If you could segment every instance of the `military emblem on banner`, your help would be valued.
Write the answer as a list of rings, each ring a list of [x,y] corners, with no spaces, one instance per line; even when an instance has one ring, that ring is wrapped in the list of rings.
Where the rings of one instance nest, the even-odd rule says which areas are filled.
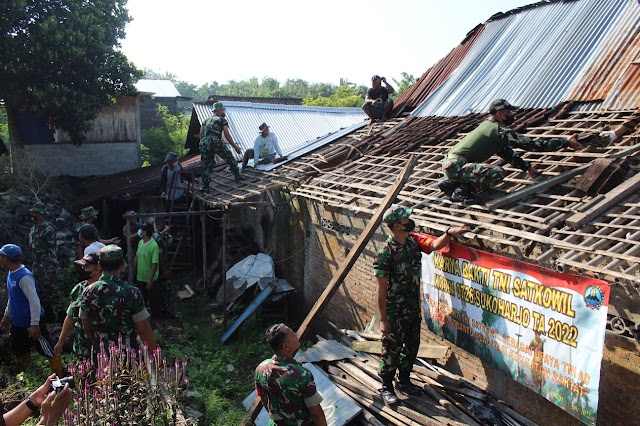
[[[597,286],[589,286],[586,290],[584,294],[584,299],[585,303],[588,308],[599,309],[603,304],[605,296],[604,291]]]

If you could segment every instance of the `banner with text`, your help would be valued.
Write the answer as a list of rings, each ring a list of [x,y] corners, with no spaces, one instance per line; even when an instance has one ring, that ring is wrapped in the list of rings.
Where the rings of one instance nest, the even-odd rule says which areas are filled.
[[[540,394],[586,424],[595,425],[598,402],[598,390],[609,299],[609,285],[604,281],[568,274],[563,274],[533,265],[452,243],[446,250],[422,256],[422,273],[425,319],[429,329]]]

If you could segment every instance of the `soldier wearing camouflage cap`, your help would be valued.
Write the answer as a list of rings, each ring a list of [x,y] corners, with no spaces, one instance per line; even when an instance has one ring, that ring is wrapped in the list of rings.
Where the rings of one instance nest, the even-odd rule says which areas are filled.
[[[45,205],[41,202],[36,202],[30,210],[32,226],[29,233],[29,252],[32,263],[32,271],[40,288],[43,299],[48,299],[50,298],[52,286],[56,279],[57,258],[56,249],[56,234],[54,229],[50,224],[45,221],[46,211]],[[47,305],[49,305],[48,300],[45,304]]]
[[[489,106],[489,118],[461,139],[454,147],[450,149],[442,164],[445,179],[438,184],[439,188],[451,201],[460,202],[466,205],[483,204],[474,194],[497,185],[504,179],[505,173],[504,168],[486,163],[495,153],[505,161],[526,172],[533,178],[539,177],[541,172],[515,152],[514,147],[528,151],[544,152],[555,151],[567,147],[577,150],[583,148],[574,134],[568,138],[546,139],[534,139],[515,132],[507,127],[514,122],[514,112],[517,108],[504,99],[495,99]]]
[[[412,395],[418,394],[419,390],[411,385],[410,376],[417,354],[420,341],[421,313],[420,305],[421,263],[421,254],[439,250],[448,244],[452,236],[459,237],[469,229],[464,227],[449,228],[443,235],[437,238],[414,232],[415,222],[409,218],[413,210],[398,206],[387,210],[382,219],[390,229],[391,235],[378,252],[373,266],[377,282],[377,306],[380,319],[380,330],[383,334],[382,341],[383,349],[379,372],[383,385],[381,392],[384,401],[388,406],[397,403],[398,399],[394,391],[393,381],[397,370],[398,378],[396,389]]]
[[[202,185],[201,190],[204,192],[209,192],[209,185],[212,172],[215,165],[215,154],[219,155],[228,165],[230,170],[234,175],[236,181],[244,180],[240,174],[237,162],[222,140],[223,133],[225,138],[238,154],[242,153],[242,148],[234,142],[229,129],[229,124],[226,119],[225,108],[221,102],[217,102],[213,104],[213,115],[207,119],[202,125],[199,133],[200,143],[202,178]]]
[[[256,394],[261,400],[270,417],[269,425],[327,425],[324,412],[320,404],[323,398],[317,391],[312,373],[293,358],[300,346],[300,342],[295,332],[283,324],[273,324],[266,332],[266,340],[274,352],[274,356],[262,362],[255,370],[255,382]]]
[[[92,206],[87,206],[89,207],[82,208],[79,216],[82,221],[76,224],[74,230],[74,237],[76,244],[76,255],[77,259],[81,259],[86,254],[85,251],[89,244],[84,244],[79,237],[80,230],[85,225],[93,225],[98,232],[98,237],[95,241],[99,242],[101,246],[109,244],[120,244],[120,239],[116,237],[109,239],[104,239],[100,238],[101,233],[95,223],[100,212]]]
[[[122,335],[124,346],[128,343],[134,348],[138,345],[134,334],[137,333],[150,350],[155,349],[156,345],[149,319],[150,315],[146,308],[142,295],[138,288],[120,279],[120,275],[126,264],[124,260],[122,249],[116,245],[109,245],[98,251],[99,266],[103,270],[99,280],[87,287],[82,294],[79,313],[85,333],[93,343],[94,352],[100,350],[101,338],[106,349],[111,342],[118,344],[119,335]]]

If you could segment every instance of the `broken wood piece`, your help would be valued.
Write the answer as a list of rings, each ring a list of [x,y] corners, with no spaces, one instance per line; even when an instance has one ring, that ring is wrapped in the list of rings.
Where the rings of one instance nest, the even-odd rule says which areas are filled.
[[[494,401],[494,404],[499,410],[504,412],[515,419],[517,421],[525,426],[538,426],[537,424],[526,417],[522,415],[501,401]]]
[[[441,359],[447,357],[450,350],[450,348],[443,345],[421,344],[418,351],[418,358],[435,359]],[[358,351],[377,354],[382,354],[382,341],[356,341],[350,344],[351,349]]]
[[[444,407],[453,415],[461,421],[469,425],[476,426],[481,426],[480,424],[463,412],[430,385],[426,382],[423,386],[424,391],[437,401]]]
[[[589,211],[577,213],[565,220],[565,222],[570,228],[576,230],[578,229],[587,222],[615,206],[621,201],[625,199],[630,195],[636,192],[640,184],[640,173],[638,173],[627,180],[606,194],[604,196],[599,203],[587,210]]]

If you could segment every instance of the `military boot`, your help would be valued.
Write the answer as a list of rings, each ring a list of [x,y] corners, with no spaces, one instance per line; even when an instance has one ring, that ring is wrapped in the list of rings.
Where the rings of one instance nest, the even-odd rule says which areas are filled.
[[[17,374],[26,371],[30,364],[31,358],[31,353],[29,352],[24,354],[18,355],[16,355],[16,360],[15,373]]]
[[[199,189],[201,192],[205,193],[209,193],[209,182],[203,180],[201,185]]]
[[[456,188],[450,197],[450,201],[461,203],[465,205],[473,205],[482,204],[482,200],[476,197],[473,193],[469,184],[463,184]]]
[[[243,181],[244,179],[244,177],[238,172],[237,171],[234,175],[234,178],[235,182]]]
[[[392,380],[385,380],[381,389],[380,388],[380,393],[385,405],[390,406],[397,404],[398,398],[394,390]]]
[[[438,183],[438,187],[447,197],[451,197],[452,193],[460,186],[460,183],[445,179],[446,180],[442,180]]]
[[[421,395],[422,391],[410,381],[410,374],[400,373],[398,379],[396,386],[397,390],[407,395],[413,396],[417,396]]]

